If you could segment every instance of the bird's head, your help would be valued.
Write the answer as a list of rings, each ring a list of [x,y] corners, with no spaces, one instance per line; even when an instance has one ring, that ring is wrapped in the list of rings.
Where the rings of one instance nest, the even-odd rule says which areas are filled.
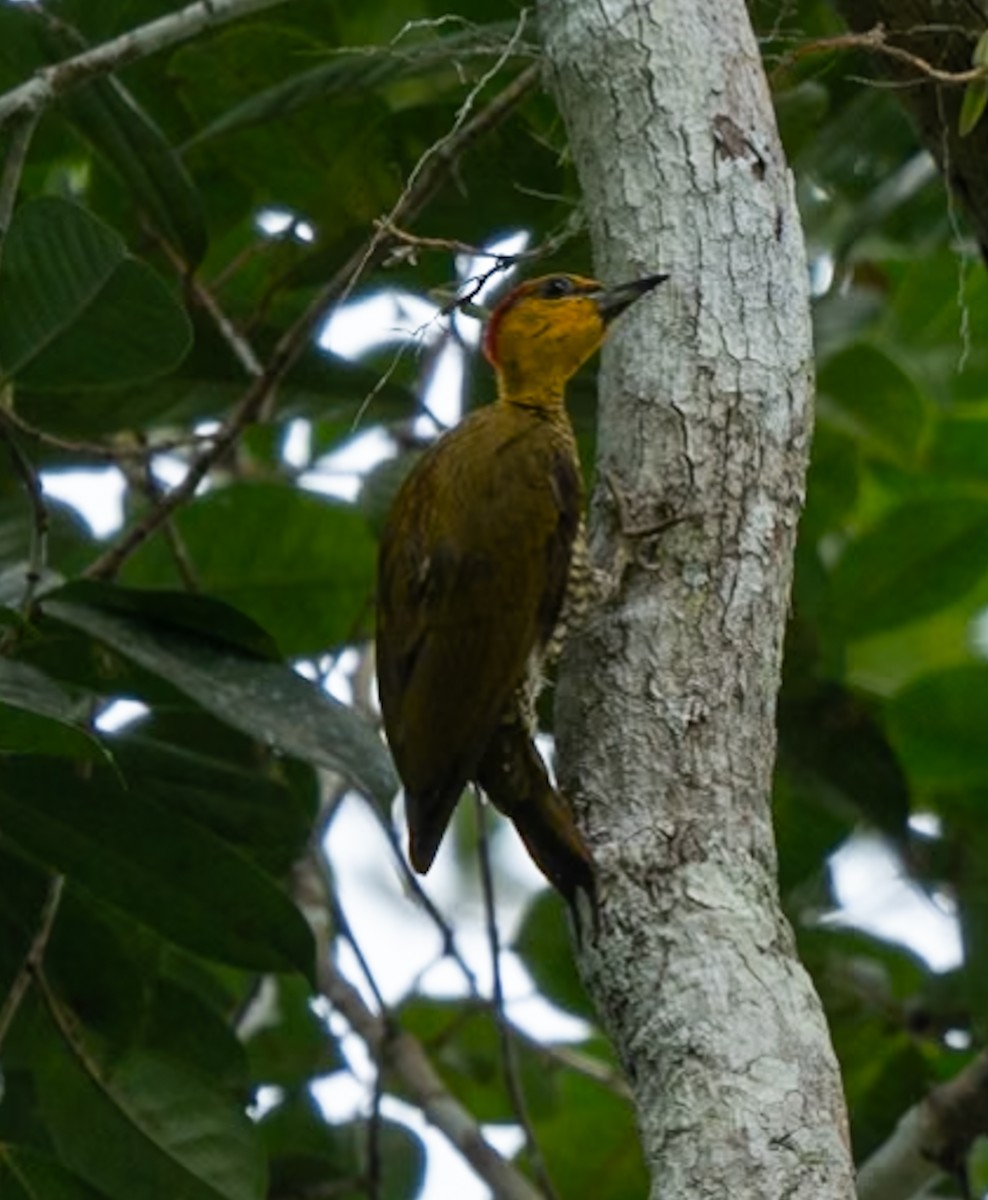
[[[484,353],[497,372],[500,392],[504,398],[521,397],[558,397],[561,402],[563,386],[600,345],[613,318],[666,279],[667,275],[653,275],[609,288],[592,279],[574,275],[556,274],[527,281],[508,294],[495,308],[489,320],[484,337]]]

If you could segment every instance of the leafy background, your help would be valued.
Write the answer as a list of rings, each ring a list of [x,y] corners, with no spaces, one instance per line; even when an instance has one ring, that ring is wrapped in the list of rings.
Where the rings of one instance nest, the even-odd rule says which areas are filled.
[[[534,21],[505,0],[293,2],[199,36],[64,95],[34,129],[0,263],[0,378],[5,464],[0,480],[0,1180],[5,1198],[181,1200],[419,1195],[426,1165],[418,1098],[401,1072],[374,1069],[348,1027],[361,1012],[416,1040],[450,1091],[510,1156],[567,1196],[640,1197],[645,1186],[629,1104],[571,963],[562,913],[499,828],[488,837],[501,913],[507,1014],[494,1004],[477,871],[475,814],[465,805],[431,891],[446,918],[401,873],[392,813],[395,776],[377,733],[368,668],[376,533],[390,494],[430,428],[423,406],[458,388],[437,364],[464,364],[471,404],[491,396],[470,319],[437,314],[467,272],[491,263],[388,237],[356,280],[348,303],[384,291],[428,303],[418,337],[384,337],[356,364],[309,338],[345,291],[322,292],[361,253],[430,148],[487,106],[536,56]],[[861,82],[871,64],[859,55],[793,55],[794,48],[843,28],[827,3],[752,4],[797,186],[813,272],[819,405],[780,705],[775,807],[783,900],[826,1008],[848,1092],[855,1154],[862,1162],[889,1137],[903,1111],[970,1063],[981,1049],[988,976],[988,753],[988,365],[986,281],[974,245],[891,92]],[[542,254],[523,269],[591,269],[563,126],[546,96],[533,88],[471,143],[411,216],[414,235],[482,246],[521,230]],[[918,951],[836,921],[831,855],[852,845],[864,870],[879,845],[904,883],[956,921],[962,953]],[[0,4],[0,93],[52,62],[172,10],[156,0],[100,5],[64,0],[50,11]],[[115,472],[127,530],[146,522],[227,429],[231,436],[153,535],[124,555],[56,495],[66,471]],[[243,406],[293,330],[303,329],[295,364],[238,425]],[[593,374],[573,387],[573,413],[588,471],[593,460]],[[114,730],[104,717],[122,697],[144,705],[140,718]],[[0,146],[9,157],[19,127],[6,124]]]

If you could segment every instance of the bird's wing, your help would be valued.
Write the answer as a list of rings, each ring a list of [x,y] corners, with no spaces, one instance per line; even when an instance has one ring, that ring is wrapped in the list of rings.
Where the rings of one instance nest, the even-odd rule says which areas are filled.
[[[430,865],[459,796],[470,779],[514,691],[522,681],[530,653],[549,638],[564,597],[571,546],[579,518],[581,483],[571,448],[537,417],[506,429],[486,415],[494,409],[484,409],[471,417],[430,451],[402,487],[382,542],[379,573],[377,648],[380,696],[388,739],[405,788],[413,865],[422,872]]]

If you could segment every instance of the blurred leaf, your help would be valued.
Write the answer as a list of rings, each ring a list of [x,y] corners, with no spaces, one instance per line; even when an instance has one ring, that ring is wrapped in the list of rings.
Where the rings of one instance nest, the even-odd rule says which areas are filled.
[[[95,1191],[76,1175],[65,1169],[57,1160],[30,1147],[0,1141],[0,1191],[6,1200],[102,1200],[102,1194]]]
[[[130,256],[118,235],[83,208],[52,196],[28,201],[17,210],[7,236],[0,274],[0,364],[4,378],[17,378],[27,385],[64,390],[116,385],[156,376],[176,366],[191,343],[189,321],[159,277],[145,264]]]
[[[572,943],[562,900],[553,892],[546,890],[536,895],[529,906],[513,945],[543,996],[563,1009],[592,1022],[594,1013],[575,966]]]
[[[98,607],[90,602],[93,595],[84,585],[72,585],[46,596],[45,611],[65,623],[86,632],[152,672],[162,676],[222,720],[281,751],[341,773],[383,806],[389,806],[398,786],[389,755],[377,735],[363,719],[282,664],[257,661],[157,623],[140,620],[107,611],[97,596]]]
[[[460,52],[472,52],[486,43],[495,47],[507,41],[515,27],[512,20],[481,26],[477,25],[413,42],[406,38],[400,49],[395,44],[361,48],[358,52],[337,54],[300,72],[292,72],[264,90],[256,90],[240,103],[235,103],[200,130],[189,146],[230,133],[246,126],[280,120],[320,99],[377,91],[391,83],[425,74],[432,75],[430,95],[434,100],[440,93],[435,77],[441,70],[448,87],[462,87],[462,73],[448,70]],[[248,39],[262,36],[267,45],[283,40],[300,65],[320,52],[300,39],[293,45],[284,29],[258,24],[251,31],[237,30],[230,35],[231,58],[242,63]],[[180,61],[187,67],[190,54],[186,53]]]
[[[582,1200],[590,1196],[605,1196],[610,1200],[638,1200],[648,1193],[648,1182],[631,1104],[604,1087],[573,1072],[563,1072],[559,1078],[560,1094],[558,1104],[551,1117],[538,1123],[536,1133],[549,1175],[561,1200]]]
[[[56,683],[33,666],[0,657],[0,752],[19,754],[46,754],[91,761],[102,761],[110,757],[101,742],[76,723],[79,713],[71,697]]]
[[[325,1189],[328,1185],[341,1200],[363,1200],[367,1193],[369,1129],[366,1121],[331,1124],[326,1121],[310,1092],[293,1093],[259,1122],[270,1153],[272,1194],[303,1193],[313,1188]],[[425,1170],[425,1150],[418,1137],[405,1127],[384,1119],[378,1129],[379,1194],[383,1200],[412,1200],[420,1194]]]
[[[4,881],[0,891],[0,996],[7,996],[14,980],[23,967],[29,950],[41,927],[42,915],[49,892],[50,880],[48,873],[37,864],[21,856],[10,846],[0,840],[0,877]]]
[[[503,1049],[493,1014],[489,1008],[460,1000],[453,1002],[414,996],[402,1004],[395,1015],[398,1025],[421,1041],[451,1091],[477,1119],[483,1122],[510,1121],[516,1116],[513,1102],[506,1088]],[[557,1100],[556,1072],[547,1068],[546,1059],[512,1028],[509,1034],[527,1108],[534,1119],[554,1110]]]
[[[889,707],[890,733],[905,768],[916,785],[922,789],[961,788],[988,784],[988,758],[985,753],[985,715],[988,711],[988,666],[972,664],[924,676],[893,699]]]
[[[26,851],[130,915],[197,953],[248,969],[280,971],[295,968],[310,977],[313,970],[313,945],[309,928],[296,908],[272,881],[205,829],[133,792],[124,791],[109,771],[96,772],[90,780],[42,759],[24,759],[7,763],[0,786],[0,820],[6,836]]]
[[[965,86],[962,104],[958,122],[958,131],[961,137],[966,137],[975,129],[983,116],[988,99],[988,84],[983,80],[973,80]]]
[[[941,418],[937,424],[934,438],[929,451],[929,468],[935,479],[956,478],[982,485],[988,477],[988,418],[957,416]]]
[[[177,590],[141,588],[135,589],[89,580],[78,580],[57,592],[60,598],[69,597],[108,611],[165,625],[175,630],[204,638],[231,649],[263,660],[280,661],[281,656],[276,644],[268,632],[248,616],[218,598]]]
[[[63,1162],[113,1200],[132,1200],[136,1193],[143,1200],[261,1200],[267,1191],[262,1149],[254,1127],[238,1105],[219,1098],[201,1081],[165,1059],[138,1050],[110,1059],[76,1015],[56,997],[37,1071],[39,1098],[51,1136]]]
[[[870,345],[858,343],[831,357],[821,369],[818,380],[822,415],[860,439],[866,449],[907,464],[915,462],[926,423],[926,405],[914,382],[888,355]]]
[[[246,1040],[246,1051],[249,1058],[251,1078],[257,1085],[273,1085],[291,1089],[299,1089],[316,1076],[328,1075],[345,1067],[337,1042],[326,1021],[313,1011],[311,989],[298,977],[284,976],[274,982],[270,1011],[261,1027]]]
[[[68,118],[112,165],[139,208],[146,212],[161,232],[181,250],[190,268],[195,266],[205,254],[207,237],[201,202],[187,170],[159,128],[115,76],[97,79],[71,91],[61,101],[61,108]],[[54,62],[88,50],[85,40],[63,22],[43,22],[41,34]]]
[[[836,684],[820,684],[809,694],[794,696],[784,692],[780,697],[777,716],[780,750],[790,764],[821,779],[872,823],[896,839],[902,839],[906,833],[909,814],[909,790],[904,774],[880,726],[864,701]]]
[[[308,493],[285,483],[237,484],[209,493],[177,513],[176,522],[201,587],[252,617],[274,635],[285,655],[302,656],[327,651],[354,637],[362,620],[366,624],[373,592],[376,555],[375,544],[363,516],[352,505]],[[162,538],[142,548],[126,565],[123,581],[145,587],[176,584],[174,559]],[[228,535],[234,527],[259,533],[237,538]],[[260,531],[276,531],[276,536],[261,536]]]
[[[850,640],[894,627],[942,608],[971,589],[988,571],[988,502],[948,497],[927,501],[905,502],[892,509],[883,520],[849,545],[835,567],[831,582],[831,596],[837,620]]]
[[[270,776],[261,763],[234,764],[136,734],[113,735],[109,743],[120,770],[137,793],[208,828],[276,877],[287,873],[305,847],[315,814],[314,807],[301,804],[297,795],[282,781]]]

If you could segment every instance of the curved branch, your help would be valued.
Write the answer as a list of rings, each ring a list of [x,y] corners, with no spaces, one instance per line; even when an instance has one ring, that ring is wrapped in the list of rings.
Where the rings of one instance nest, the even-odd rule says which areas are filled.
[[[896,90],[896,97],[913,118],[921,140],[938,164],[950,192],[966,210],[980,244],[983,257],[988,258],[988,121],[983,120],[965,137],[958,128],[965,89],[955,86],[959,74],[970,71],[976,39],[984,32],[984,16],[964,0],[837,0],[837,6],[853,31],[865,31],[883,25],[885,49],[878,57],[884,75],[904,85]],[[916,66],[912,60],[917,58],[941,75],[952,79],[952,84],[944,84]],[[895,60],[888,57],[890,47],[902,51]]]
[[[955,1175],[962,1171],[969,1150],[975,1139],[988,1133],[988,1051],[984,1051],[953,1079],[935,1089],[921,1102],[903,1115],[891,1137],[863,1164],[858,1177],[858,1200],[904,1200],[913,1196],[945,1172]]]
[[[471,1114],[448,1091],[417,1040],[407,1033],[391,1027],[368,1008],[357,990],[337,970],[327,955],[322,955],[318,967],[319,989],[361,1038],[382,1071],[393,1073],[429,1122],[441,1131],[491,1189],[497,1200],[544,1200],[540,1193],[484,1139],[481,1129]]]
[[[183,9],[148,23],[59,63],[38,69],[30,80],[0,96],[0,126],[19,114],[40,112],[65,93],[96,77],[109,73],[126,64],[146,57],[168,47],[193,38],[208,28],[218,26],[253,12],[286,2],[283,0],[199,0]]]

